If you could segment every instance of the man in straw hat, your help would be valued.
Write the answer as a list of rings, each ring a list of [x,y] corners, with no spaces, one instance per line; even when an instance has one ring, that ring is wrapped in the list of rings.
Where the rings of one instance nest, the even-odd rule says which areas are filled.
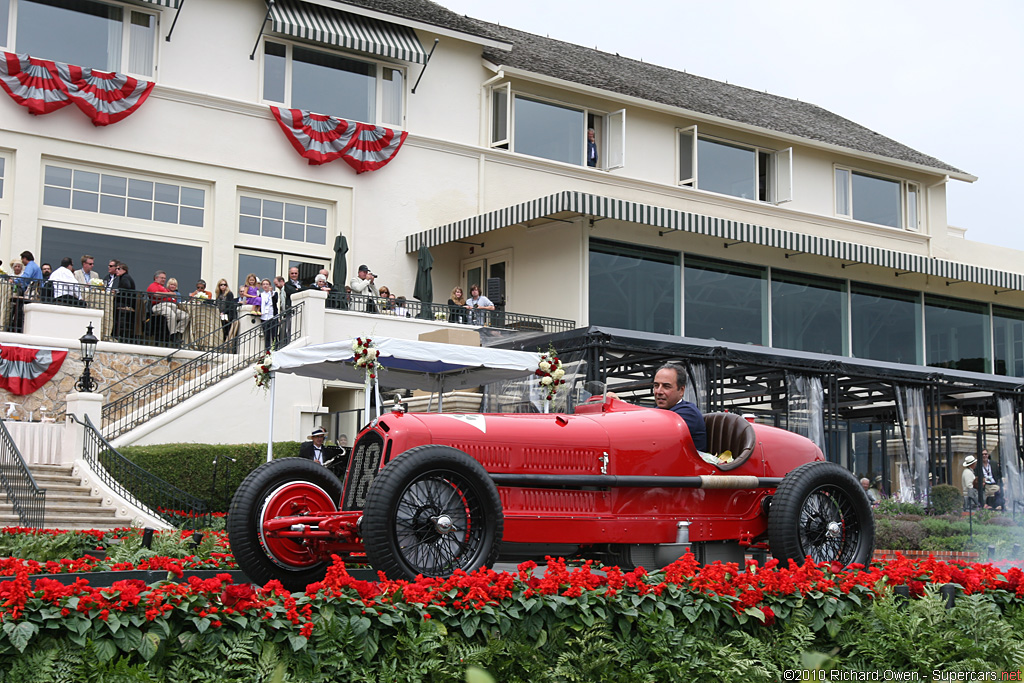
[[[978,494],[975,486],[976,476],[974,469],[978,459],[973,454],[967,456],[963,463],[964,469],[961,476],[962,490],[965,503],[965,508],[976,508],[978,505]]]
[[[300,446],[299,457],[310,459],[322,465],[324,462],[325,451],[324,444],[326,436],[326,431],[322,428],[318,427],[312,431],[309,437],[310,441],[303,442]]]

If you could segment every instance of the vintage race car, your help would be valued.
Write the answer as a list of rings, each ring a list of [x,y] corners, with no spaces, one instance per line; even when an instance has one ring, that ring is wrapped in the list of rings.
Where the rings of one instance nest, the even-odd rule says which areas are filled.
[[[710,454],[732,453],[731,463],[697,453],[684,420],[671,411],[639,407],[614,398],[583,404],[572,414],[453,414],[388,412],[361,431],[341,476],[310,460],[290,458],[273,461],[254,470],[236,491],[228,518],[229,542],[240,568],[258,585],[275,578],[294,591],[322,578],[332,555],[365,562],[394,579],[449,575],[457,569],[468,571],[502,560],[542,559],[546,556],[588,557],[625,567],[664,567],[691,549],[701,562],[742,561],[745,552],[767,549],[777,558],[867,564],[873,552],[874,522],[867,496],[851,472],[826,460],[809,439],[728,413],[706,414]]]

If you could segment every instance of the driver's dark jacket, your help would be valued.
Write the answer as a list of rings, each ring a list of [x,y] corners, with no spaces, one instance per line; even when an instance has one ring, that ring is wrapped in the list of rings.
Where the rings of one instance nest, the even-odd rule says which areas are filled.
[[[675,405],[669,409],[681,416],[688,426],[691,437],[695,446],[698,451],[707,451],[707,439],[705,422],[703,416],[696,405],[685,400],[681,400]]]

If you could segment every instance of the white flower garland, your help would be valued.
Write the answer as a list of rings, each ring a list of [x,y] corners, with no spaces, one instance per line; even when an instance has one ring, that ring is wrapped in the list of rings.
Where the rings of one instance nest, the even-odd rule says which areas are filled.
[[[253,366],[254,379],[257,387],[265,390],[269,389],[271,381],[271,375],[270,371],[273,361],[271,352],[267,351],[261,360],[257,364]]]
[[[364,339],[360,337],[353,341],[352,347],[354,355],[354,363],[355,367],[364,369],[366,376],[366,383],[368,387],[376,377],[381,366],[378,361],[379,351],[373,345],[372,339],[368,338]]]
[[[541,390],[547,393],[546,400],[553,401],[557,393],[560,386],[565,384],[564,376],[565,372],[553,346],[549,346],[548,354],[542,354],[538,367],[534,374],[541,378],[539,381]]]

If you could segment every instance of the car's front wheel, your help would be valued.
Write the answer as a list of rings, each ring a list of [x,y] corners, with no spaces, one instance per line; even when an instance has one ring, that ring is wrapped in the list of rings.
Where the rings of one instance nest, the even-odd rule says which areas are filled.
[[[388,463],[374,479],[368,491],[364,507],[362,530],[367,556],[374,568],[383,571],[391,579],[415,580],[417,575],[445,577],[460,569],[468,572],[494,563],[498,555],[503,529],[503,511],[496,487],[488,474],[478,462],[457,449],[436,445],[427,445],[411,449]]]
[[[853,475],[838,464],[826,462],[813,462],[802,465],[786,475],[772,499],[769,511],[767,531],[770,549],[774,557],[784,562],[791,559],[801,564],[808,555],[816,562],[838,562],[845,567],[854,563],[869,564],[874,548],[874,520],[869,501],[862,487]]]

